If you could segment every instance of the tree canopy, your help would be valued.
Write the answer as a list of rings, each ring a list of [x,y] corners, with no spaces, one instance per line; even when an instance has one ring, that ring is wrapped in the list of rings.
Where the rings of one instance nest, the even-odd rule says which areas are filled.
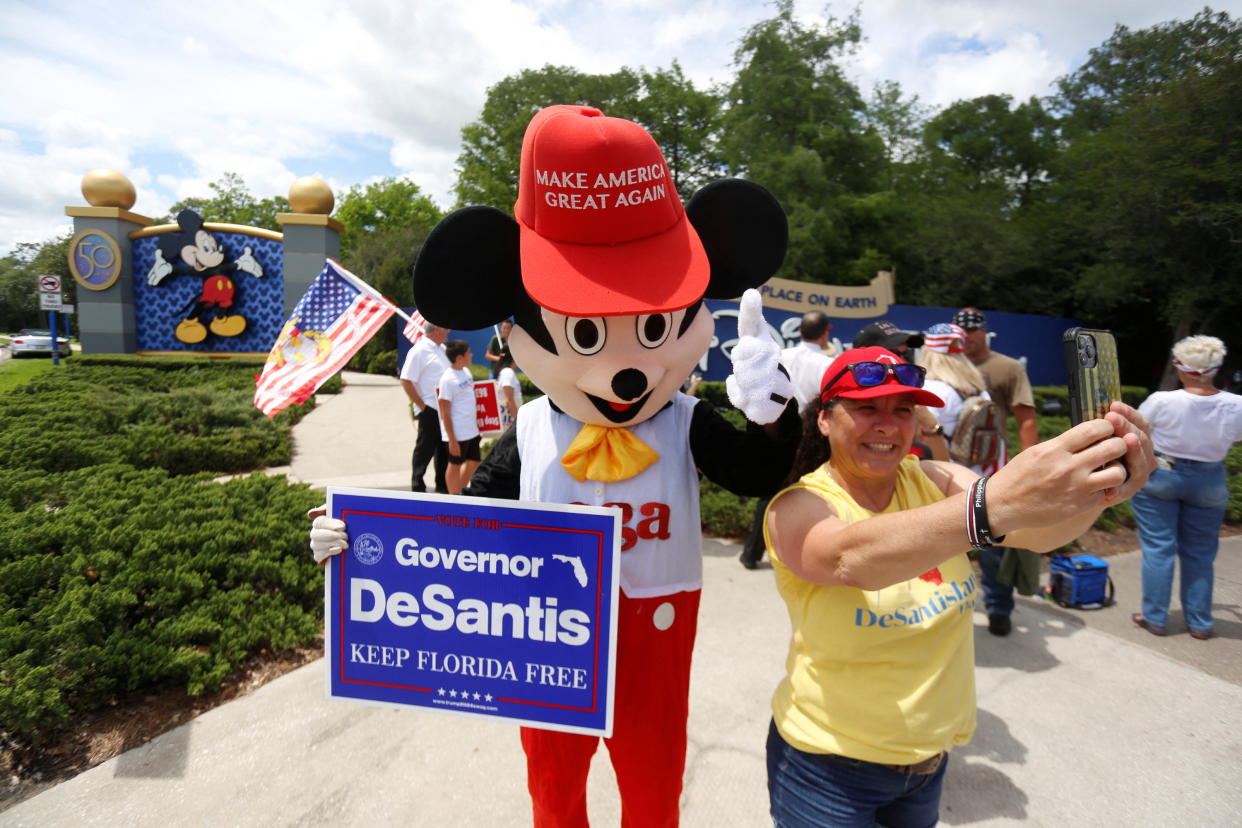
[[[594,75],[564,65],[527,69],[494,83],[476,120],[463,127],[455,190],[458,205],[487,204],[509,212],[515,202],[522,135],[533,113],[553,103],[588,105],[644,125],[661,145],[683,199],[714,178],[736,174],[763,184],[781,200],[790,220],[790,249],[780,276],[815,282],[861,284],[881,269],[896,269],[898,302],[1030,312],[1072,317],[1118,333],[1127,382],[1155,384],[1174,338],[1197,332],[1216,334],[1242,354],[1242,278],[1242,25],[1227,13],[1209,10],[1137,31],[1120,25],[1078,68],[1058,80],[1052,97],[1016,100],[1005,94],[984,95],[932,110],[888,80],[862,95],[844,65],[864,41],[858,15],[814,21],[795,15],[793,0],[774,0],[771,15],[740,34],[731,80],[715,89],[697,89],[676,62],[656,70],[626,68]],[[409,269],[441,212],[413,181],[391,178],[351,187],[338,200],[344,262],[399,303],[410,302]],[[227,173],[204,197],[184,199],[169,210],[193,207],[211,220],[275,228],[275,213],[289,208],[283,198],[253,198],[239,176]],[[35,300],[23,287],[37,269],[62,273],[65,239],[53,239],[0,258],[0,312],[5,320],[25,319]]]
[[[219,180],[209,183],[208,188],[213,194],[205,197],[192,197],[179,201],[170,207],[168,215],[157,221],[161,223],[174,223],[178,214],[185,209],[192,209],[207,221],[259,227],[279,232],[281,228],[276,220],[277,213],[290,212],[288,200],[281,195],[259,200],[252,196],[241,176],[233,172],[225,172]]]

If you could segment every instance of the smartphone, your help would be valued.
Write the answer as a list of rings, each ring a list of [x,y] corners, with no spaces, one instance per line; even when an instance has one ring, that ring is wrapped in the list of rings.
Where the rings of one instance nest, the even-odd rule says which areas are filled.
[[[1062,338],[1068,382],[1071,421],[1074,426],[1088,419],[1102,418],[1107,412],[1112,401],[1121,399],[1120,377],[1115,339],[1111,331],[1079,327],[1074,327],[1065,331]]]

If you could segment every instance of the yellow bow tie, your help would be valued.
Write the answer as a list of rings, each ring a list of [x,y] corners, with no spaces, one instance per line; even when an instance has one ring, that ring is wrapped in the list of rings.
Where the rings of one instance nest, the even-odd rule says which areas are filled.
[[[561,459],[561,463],[571,476],[580,482],[590,479],[605,482],[614,482],[627,479],[639,473],[659,459],[659,454],[623,427],[609,427],[587,424],[579,432]]]

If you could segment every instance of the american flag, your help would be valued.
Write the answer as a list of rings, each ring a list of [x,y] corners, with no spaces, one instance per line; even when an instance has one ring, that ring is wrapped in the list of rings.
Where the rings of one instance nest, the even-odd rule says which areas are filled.
[[[416,309],[408,320],[403,330],[403,334],[411,343],[416,344],[424,334],[425,320],[421,313]]]
[[[964,343],[966,336],[964,329],[955,324],[949,323],[937,323],[929,328],[924,335],[924,345],[927,349],[941,353],[954,354],[964,353]]]
[[[320,385],[344,366],[353,355],[384,325],[397,308],[330,258],[321,272],[298,303],[277,340],[260,375],[256,379],[255,405],[270,418],[291,404],[300,404],[310,397]]]

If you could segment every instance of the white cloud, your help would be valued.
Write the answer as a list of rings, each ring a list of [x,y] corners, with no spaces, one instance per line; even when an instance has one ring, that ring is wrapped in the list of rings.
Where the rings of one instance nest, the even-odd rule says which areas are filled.
[[[229,171],[240,173],[256,196],[285,195],[293,179],[316,168],[338,188],[381,175],[406,174],[443,205],[449,205],[461,127],[478,116],[488,87],[525,68],[564,64],[588,72],[611,72],[622,66],[665,69],[676,58],[689,78],[701,87],[730,78],[732,53],[747,28],[775,12],[764,0],[638,0],[625,4],[592,0],[419,0],[355,0],[347,5],[319,0],[225,0],[200,7],[171,2],[100,7],[65,0],[35,5],[4,4],[0,17],[7,39],[0,60],[0,194],[0,253],[19,241],[42,240],[64,224],[63,206],[80,203],[79,181],[90,168],[111,167],[127,173],[139,192],[136,212],[160,215],[178,198],[207,194],[207,184]],[[1046,94],[1054,77],[1070,70],[1121,21],[1135,28],[1196,13],[1200,0],[1050,0],[1038,5],[976,0],[863,0],[862,20],[867,42],[851,65],[865,91],[875,80],[892,79],[931,104],[987,93]],[[799,20],[823,14],[820,1],[800,1]],[[829,10],[840,17],[849,13],[852,3],[838,2]],[[1242,0],[1212,4],[1236,12]]]

